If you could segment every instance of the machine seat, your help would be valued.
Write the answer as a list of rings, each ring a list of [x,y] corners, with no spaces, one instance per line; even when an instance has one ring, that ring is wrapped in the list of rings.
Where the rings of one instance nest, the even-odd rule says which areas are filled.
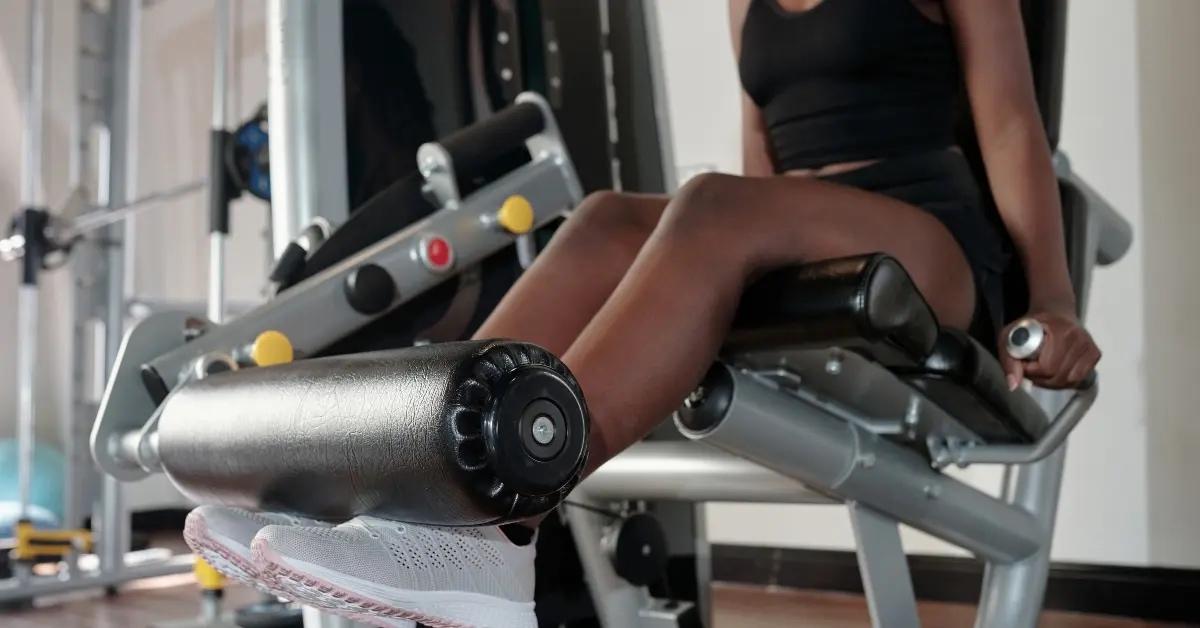
[[[839,347],[861,354],[883,365],[988,443],[1020,443],[1035,440],[1049,423],[1045,413],[1024,391],[1010,392],[1000,363],[986,348],[961,331],[941,328],[934,315],[903,267],[891,256],[876,254],[785,268],[767,274],[746,290],[723,354],[731,358],[754,353]]]
[[[897,374],[962,422],[988,443],[1030,443],[1041,435],[1049,421],[1041,407],[1024,391],[1009,392],[1005,374],[998,360],[985,347],[965,333],[955,329],[942,329],[934,348],[921,367],[910,371],[896,369]]]

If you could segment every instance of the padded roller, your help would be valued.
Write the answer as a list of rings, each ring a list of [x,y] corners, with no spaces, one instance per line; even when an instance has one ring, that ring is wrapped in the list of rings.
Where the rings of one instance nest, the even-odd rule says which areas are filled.
[[[515,149],[523,149],[527,139],[543,131],[546,125],[544,114],[538,105],[526,102],[513,105],[473,125],[456,132],[440,142],[453,159],[455,171],[461,183],[488,172],[491,165],[498,160],[510,157]]]
[[[159,452],[165,472],[188,497],[196,501],[291,512],[334,521],[365,514],[418,523],[445,525],[498,524],[542,513],[556,506],[578,481],[586,456],[589,421],[583,397],[572,375],[558,359],[534,345],[502,341],[473,341],[430,345],[394,351],[322,358],[213,376],[180,388],[165,401],[159,423]]]

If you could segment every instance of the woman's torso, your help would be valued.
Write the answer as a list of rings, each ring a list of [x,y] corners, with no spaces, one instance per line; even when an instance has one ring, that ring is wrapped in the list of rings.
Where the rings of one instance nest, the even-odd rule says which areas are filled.
[[[842,172],[886,158],[953,146],[956,102],[959,91],[959,70],[951,32],[945,25],[934,21],[910,0],[824,0],[799,12],[777,0],[751,0],[742,25],[739,71],[744,88],[761,110],[776,170],[781,173],[821,175]]]

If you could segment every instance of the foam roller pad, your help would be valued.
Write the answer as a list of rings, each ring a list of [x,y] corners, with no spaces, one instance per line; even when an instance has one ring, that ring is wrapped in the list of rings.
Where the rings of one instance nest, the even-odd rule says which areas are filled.
[[[215,375],[180,388],[165,400],[159,422],[159,453],[165,471],[178,488],[194,501],[289,512],[336,521],[367,514],[409,522],[442,525],[478,525],[503,523],[546,512],[558,504],[578,481],[586,458],[589,420],[582,394],[572,375],[556,357],[534,345],[504,341],[474,341],[428,345],[391,351],[314,359]]]

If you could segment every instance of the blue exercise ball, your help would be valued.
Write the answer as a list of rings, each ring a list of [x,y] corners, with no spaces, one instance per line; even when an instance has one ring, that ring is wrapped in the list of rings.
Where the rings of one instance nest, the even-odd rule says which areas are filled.
[[[29,517],[37,528],[56,528],[61,525],[63,512],[64,471],[65,467],[64,457],[54,448],[40,443],[35,445],[31,486],[31,499]],[[14,440],[0,440],[0,538],[11,537],[16,523],[20,516],[18,472],[18,443]]]

